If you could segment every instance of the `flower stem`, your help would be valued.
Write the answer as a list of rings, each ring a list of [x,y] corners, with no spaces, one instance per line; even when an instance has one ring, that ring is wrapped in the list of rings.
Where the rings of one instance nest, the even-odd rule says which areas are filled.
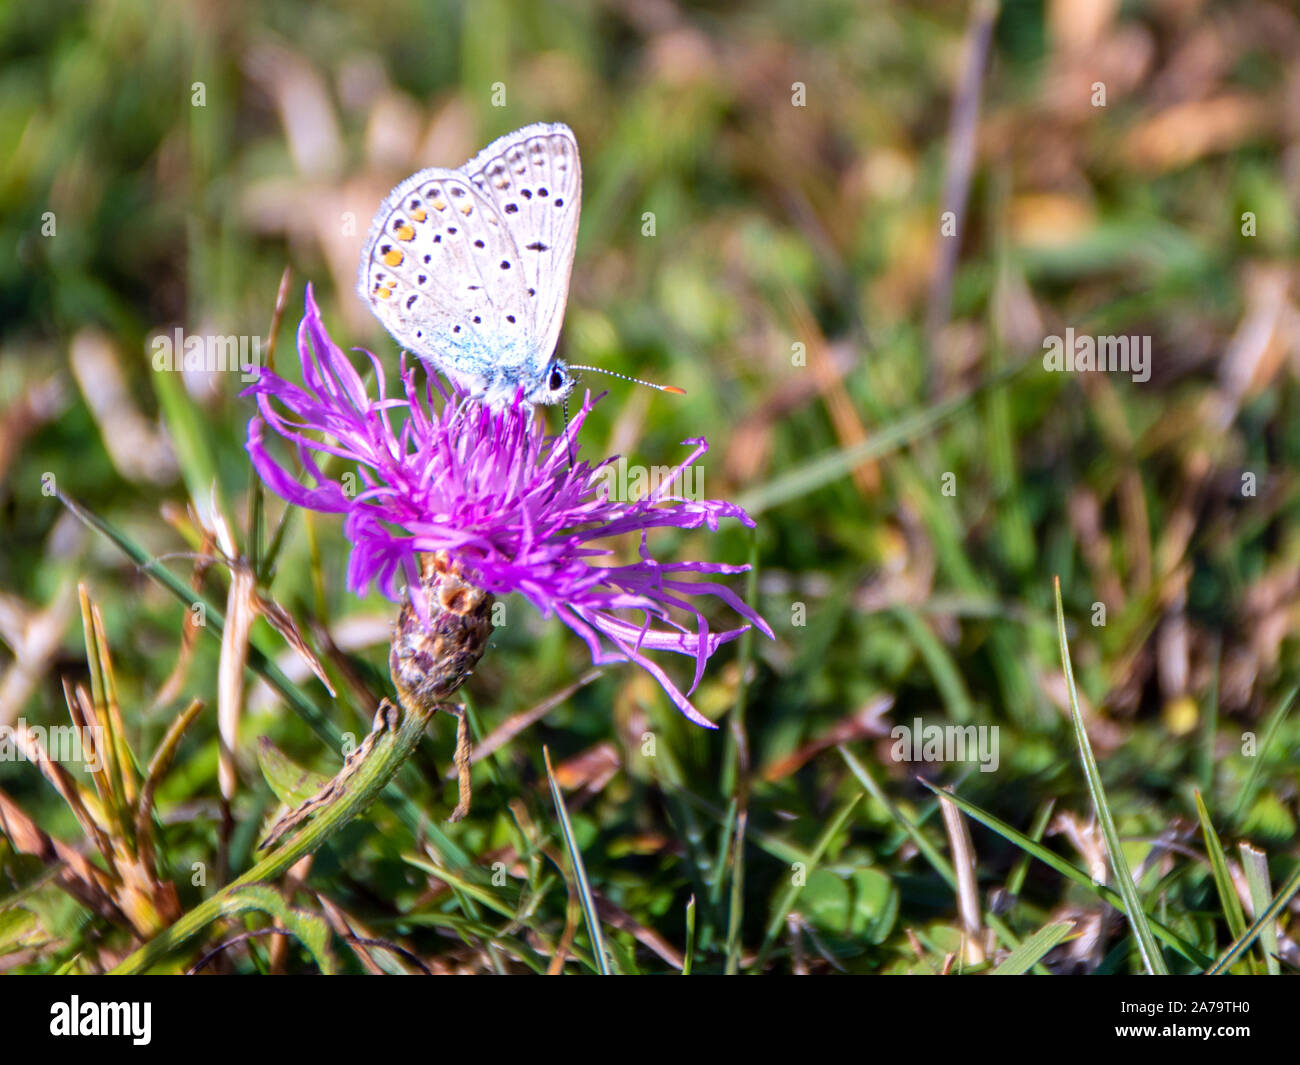
[[[144,972],[229,910],[243,910],[236,903],[235,894],[246,885],[276,879],[300,859],[310,853],[371,805],[415,748],[437,705],[398,708],[385,701],[375,719],[375,729],[369,736],[374,741],[366,757],[352,761],[334,779],[334,794],[297,833],[214,895],[203,901],[116,966],[110,974],[130,975]]]

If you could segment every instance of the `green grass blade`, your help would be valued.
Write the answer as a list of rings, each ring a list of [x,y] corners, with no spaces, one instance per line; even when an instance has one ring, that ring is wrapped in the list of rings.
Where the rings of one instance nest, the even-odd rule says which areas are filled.
[[[1300,685],[1294,685],[1283,695],[1276,709],[1267,722],[1249,772],[1234,807],[1231,822],[1238,827],[1248,812],[1255,793],[1265,754],[1283,723],[1300,690]]]
[[[1067,686],[1072,721],[1089,792],[1092,797],[1119,891],[1125,901],[1125,911],[1135,934],[1145,968],[1151,975],[1167,975],[1168,971],[1147,919],[1125,858],[1079,707],[1076,687],[1069,652],[1059,577],[1055,577],[1054,583],[1057,623],[1060,651]]]
[[[442,881],[455,890],[480,902],[487,908],[506,918],[513,919],[517,917],[516,908],[504,901],[496,894],[467,877],[459,875],[443,867],[423,856],[414,854],[402,854],[402,861]]]
[[[741,750],[749,751],[745,720],[748,692],[748,680],[753,659],[755,630],[749,626],[740,638],[737,659],[738,678],[733,705],[726,723],[726,738],[724,743],[723,764],[720,780],[720,792],[735,799],[741,787],[741,770],[749,767],[741,767]],[[745,602],[756,610],[758,602],[758,552],[757,538],[751,530],[749,537],[748,570],[746,580]]]
[[[1009,954],[1007,958],[993,970],[992,975],[1023,975],[1058,945],[1069,937],[1075,927],[1073,921],[1062,921],[1046,925]]]
[[[772,947],[800,890],[799,884],[791,877],[789,883],[783,890],[774,909],[762,943],[752,966],[754,972],[761,970]],[[845,802],[828,823],[805,859],[806,873],[811,875],[826,850],[847,821],[853,810],[864,796],[864,791]]]
[[[202,603],[205,611],[205,630],[220,642],[224,630],[225,618],[221,609],[198,594],[183,581],[113,525],[59,491],[57,498],[87,526],[105,536],[140,567],[141,571],[169,591],[189,610],[196,603]],[[255,645],[249,644],[246,666],[264,680],[304,721],[331,750],[338,751],[343,747],[342,731],[275,664],[270,657]],[[468,856],[427,819],[413,801],[396,783],[389,789],[396,813],[413,832],[425,831],[444,853],[454,857],[461,866],[468,864]]]
[[[1031,859],[1029,854],[1022,852],[1007,880],[1006,889],[1010,896],[1018,897],[1022,890]],[[1028,835],[1035,843],[1040,842],[1045,832],[1055,805],[1055,799],[1049,799],[1040,805],[1030,826]]]
[[[695,946],[695,934],[696,904],[694,894],[688,901],[686,908],[685,920],[686,926],[686,944],[683,963],[682,975],[690,975],[692,971]]]
[[[821,455],[740,496],[736,502],[753,516],[801,497],[839,479],[863,463],[898,449],[964,410],[986,391],[1005,385],[1028,363],[997,372],[970,392],[941,402],[902,418],[859,443]]]
[[[909,606],[899,606],[891,614],[898,619],[908,637],[914,644],[931,676],[951,719],[962,726],[970,723],[974,716],[974,708],[960,671],[949,650],[915,609]]]
[[[1232,937],[1237,940],[1243,935],[1247,927],[1244,913],[1234,887],[1222,845],[1199,791],[1195,791],[1195,803],[1207,850],[1216,890]]]
[[[861,763],[844,747],[836,748],[852,773],[877,802],[883,806],[892,819],[904,829],[925,858],[953,891],[957,890],[957,879],[954,871],[947,859],[907,816],[902,813]]]
[[[219,607],[194,591],[189,585],[108,521],[60,492],[58,498],[87,526],[103,535],[133,561],[145,575],[156,581],[188,609],[202,603],[205,619],[204,629],[220,641],[225,625],[225,615]],[[331,748],[337,750],[342,742],[342,736],[321,710],[296,687],[262,651],[250,644],[247,665],[281,695]]]
[[[1215,768],[1215,742],[1218,726],[1221,679],[1221,638],[1215,636],[1209,658],[1212,671],[1209,686],[1209,690],[1201,729],[1200,744],[1197,754],[1198,767],[1197,774],[1202,792],[1213,795]]]
[[[1300,889],[1300,866],[1298,866],[1273,901],[1241,938],[1225,951],[1206,972],[1206,975],[1219,975],[1227,971],[1235,962],[1268,927],[1272,926],[1278,914],[1286,907],[1290,900]]]
[[[601,927],[580,851],[577,845],[561,792],[553,774],[548,749],[544,746],[543,751],[549,784],[565,844],[569,854],[578,888],[581,905],[588,928],[593,952],[598,970],[603,975],[611,975],[610,958],[604,942]]]
[[[724,820],[719,833],[719,844],[717,853],[708,882],[710,886],[709,904],[716,907],[720,902],[722,888],[726,881],[726,861],[731,849],[734,833],[734,826],[738,811],[738,799],[733,797],[728,803]]]
[[[1113,889],[1093,881],[1087,872],[1074,866],[1042,845],[1035,842],[1003,821],[955,793],[945,791],[945,795],[972,817],[1074,882],[1092,891],[1100,898],[1123,912],[1126,904],[1125,899]],[[1171,929],[1152,918],[1147,918],[1155,935],[1194,964],[1203,967],[1210,964],[1212,959]],[[922,779],[923,784],[938,796],[939,789]]]
[[[1239,845],[1239,852],[1248,886],[1254,912],[1264,912],[1271,894],[1267,859],[1263,852],[1244,842]],[[1262,929],[1259,939],[1268,975],[1280,975],[1280,966],[1278,959],[1279,943],[1276,922],[1271,922]]]
[[[732,862],[731,891],[728,912],[725,973],[734,976],[739,970],[742,947],[741,935],[743,920],[744,896],[744,858],[746,830],[748,819],[746,811],[741,810],[736,819],[732,852]]]
[[[163,372],[150,374],[163,418],[189,495],[207,524],[212,519],[213,493],[217,493],[217,506],[224,508],[220,483],[212,457],[215,453],[205,429],[209,422],[200,413],[187,392],[181,374]]]
[[[261,912],[280,921],[286,930],[293,934],[312,956],[322,975],[333,975],[337,968],[330,946],[332,934],[325,918],[290,905],[279,892],[264,884],[248,884],[231,893],[223,906],[222,915],[228,917],[251,911]]]
[[[278,800],[290,808],[296,807],[320,791],[329,780],[328,776],[308,769],[296,763],[275,746],[269,737],[263,736],[259,738],[258,761],[264,778]]]
[[[836,747],[850,770],[889,815],[911,838],[921,853],[954,893],[958,890],[955,871],[944,855],[924,835],[916,824],[900,811],[866,769],[843,745]],[[996,913],[986,908],[983,913],[984,922],[994,930],[1001,945],[1010,950],[1020,947],[1020,940],[1001,919]],[[1041,973],[1047,976],[1047,969],[1039,967]]]

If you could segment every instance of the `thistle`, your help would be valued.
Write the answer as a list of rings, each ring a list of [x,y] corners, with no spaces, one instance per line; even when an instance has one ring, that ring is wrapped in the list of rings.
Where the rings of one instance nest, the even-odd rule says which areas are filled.
[[[401,397],[389,398],[381,363],[368,353],[378,397],[369,395],[359,373],[327,334],[309,286],[298,338],[302,387],[265,371],[248,392],[256,397],[260,415],[250,420],[246,450],[264,483],[288,502],[319,512],[341,514],[351,547],[347,586],[360,596],[372,585],[403,606],[389,659],[395,685],[404,699],[446,700],[474,666],[486,646],[492,598],[518,592],[545,617],[558,617],[584,640],[595,664],[629,661],[653,676],[677,708],[697,725],[714,727],[689,701],[713,652],[753,625],[770,637],[768,624],[722,582],[687,578],[737,574],[749,567],[700,561],[660,562],[648,551],[647,534],[655,528],[715,529],[724,517],[754,526],[742,508],[721,500],[694,501],[671,493],[685,468],[708,450],[702,438],[685,442],[692,449],[651,494],[635,502],[612,501],[602,469],[579,459],[578,437],[593,403],[589,393],[563,433],[549,436],[520,398],[503,409],[489,409],[435,380],[417,386],[415,368],[401,365]],[[714,633],[694,600],[700,597],[718,598],[749,624]],[[302,484],[266,447],[266,427],[292,444],[312,484]],[[693,684],[682,693],[651,652],[677,653],[695,660]],[[595,542],[625,535],[640,535],[639,561],[628,564],[596,564],[612,551]],[[345,469],[336,476],[321,470],[320,456],[334,456]],[[691,621],[684,625],[673,617],[673,608]]]

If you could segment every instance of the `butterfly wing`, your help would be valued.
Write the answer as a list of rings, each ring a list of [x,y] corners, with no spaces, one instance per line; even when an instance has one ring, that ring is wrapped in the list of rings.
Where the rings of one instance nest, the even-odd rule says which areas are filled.
[[[394,338],[477,396],[493,403],[509,403],[522,385],[527,396],[548,401],[547,372],[561,329],[574,256],[581,197],[581,173],[576,141],[566,125],[537,123],[497,139],[459,170],[431,168],[413,175],[390,192],[375,217],[362,256],[358,290]]]
[[[581,203],[581,167],[576,139],[568,126],[558,123],[535,123],[502,137],[489,145],[460,169],[483,199],[491,202],[513,238],[523,269],[530,310],[530,333],[535,342],[532,373],[543,375],[557,344],[563,321],[576,245]]]
[[[510,401],[496,394],[516,389],[533,361],[532,311],[519,252],[493,201],[484,198],[461,172],[432,167],[414,174],[391,191],[374,218],[361,258],[359,290],[387,330],[399,342],[477,396]]]

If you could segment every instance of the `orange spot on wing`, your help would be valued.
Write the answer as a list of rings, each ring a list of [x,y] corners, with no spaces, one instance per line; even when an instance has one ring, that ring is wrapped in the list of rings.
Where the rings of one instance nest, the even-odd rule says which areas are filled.
[[[427,217],[427,212],[422,209],[419,209],[412,212],[411,217],[417,222],[424,222]]]
[[[404,260],[404,253],[397,249],[393,249],[382,256],[384,263],[391,267],[396,267],[401,265]]]
[[[408,224],[404,223],[395,230],[395,234],[398,239],[404,241],[409,241],[413,239],[415,234],[414,228]]]

